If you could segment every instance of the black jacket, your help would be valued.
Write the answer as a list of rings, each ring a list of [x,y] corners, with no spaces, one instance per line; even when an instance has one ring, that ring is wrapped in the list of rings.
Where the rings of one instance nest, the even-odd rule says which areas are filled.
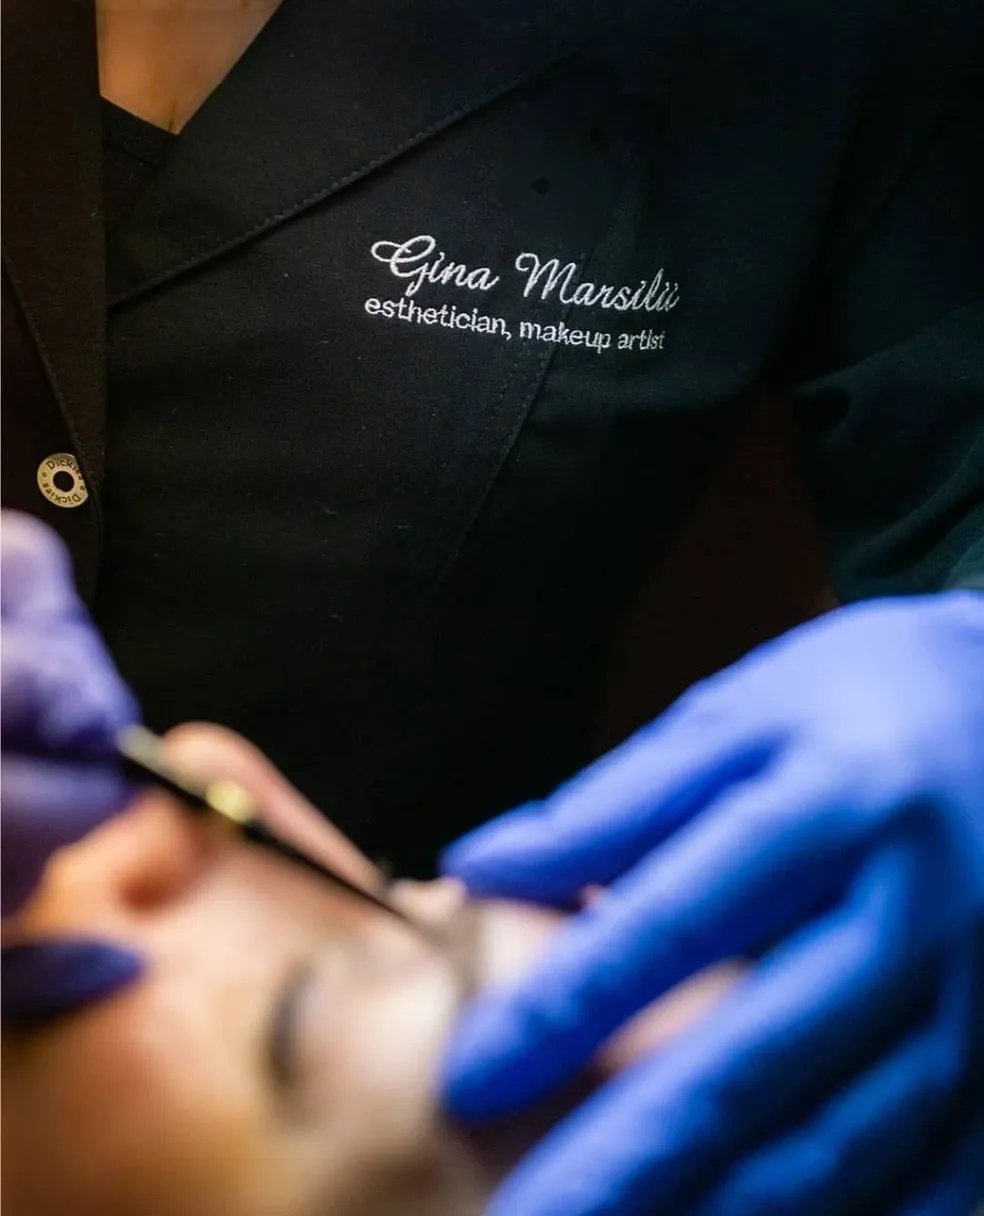
[[[977,0],[752,0],[740,5],[717,0],[378,0],[288,0],[178,140],[170,159],[106,247],[100,219],[98,103],[90,5],[37,0],[5,11],[5,502],[44,516],[67,536],[103,629],[154,726],[203,715],[245,730],[367,848],[423,872],[437,845],[497,809],[543,791],[580,764],[600,658],[615,613],[681,523],[752,398],[769,386],[792,395],[839,592],[845,600],[984,582],[984,204],[981,78],[982,7]],[[55,506],[38,490],[37,469],[62,451],[77,456],[90,496],[81,506]]]

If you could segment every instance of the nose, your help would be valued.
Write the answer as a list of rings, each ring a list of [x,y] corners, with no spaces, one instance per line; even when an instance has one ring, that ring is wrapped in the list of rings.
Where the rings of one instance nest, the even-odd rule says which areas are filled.
[[[216,824],[205,822],[161,792],[141,793],[130,808],[51,858],[38,891],[5,932],[3,967],[5,1024],[31,1026],[65,1014],[126,987],[141,974],[148,959],[156,953],[155,936],[168,925],[172,910],[180,913],[228,849]]]
[[[140,795],[132,807],[53,859],[42,888],[38,910],[42,922],[54,920],[77,930],[99,926],[120,925],[164,911],[185,899],[201,884],[227,848],[219,825],[206,822],[163,793],[151,792]]]

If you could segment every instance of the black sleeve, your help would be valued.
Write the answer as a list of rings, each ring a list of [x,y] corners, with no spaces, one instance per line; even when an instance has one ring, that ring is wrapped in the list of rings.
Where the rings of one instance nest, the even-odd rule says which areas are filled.
[[[806,471],[829,548],[831,570],[839,595],[846,601],[881,595],[920,593],[959,586],[984,586],[984,77],[976,46],[927,44],[920,75],[918,39],[911,39],[905,55],[896,57],[895,87],[884,90],[860,124],[845,174],[843,203],[831,226],[834,235],[818,253],[820,288],[792,340],[792,398],[803,438]],[[901,62],[908,57],[913,66],[908,82]]]

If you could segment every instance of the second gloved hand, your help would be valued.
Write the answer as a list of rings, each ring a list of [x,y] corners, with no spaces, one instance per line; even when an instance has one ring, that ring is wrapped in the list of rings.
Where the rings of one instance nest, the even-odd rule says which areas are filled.
[[[495,1216],[809,1216],[876,1211],[887,1216],[968,1216],[984,1195],[984,1121],[979,1113],[984,1057],[984,594],[955,592],[842,609],[767,646],[685,696],[670,712],[547,798],[479,829],[450,849],[444,865],[477,893],[570,904],[588,884],[607,885],[606,893],[565,925],[536,971],[513,990],[485,993],[464,1014],[446,1064],[445,1097],[452,1112],[465,1119],[501,1116],[530,1103],[578,1072],[618,1026],[685,977],[721,958],[762,954],[743,983],[678,1039],[599,1091],[543,1140],[504,1185],[491,1209]]]

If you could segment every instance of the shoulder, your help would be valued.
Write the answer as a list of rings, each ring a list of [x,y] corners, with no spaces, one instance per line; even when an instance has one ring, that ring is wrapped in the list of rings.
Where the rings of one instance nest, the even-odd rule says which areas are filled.
[[[542,27],[593,42],[622,72],[629,72],[642,88],[654,88],[666,74],[682,68],[704,79],[712,89],[715,75],[720,71],[781,90],[809,90],[820,102],[824,87],[854,85],[860,94],[873,89],[899,90],[913,71],[923,80],[933,79],[942,92],[952,91],[953,80],[982,65],[984,37],[984,4],[976,0],[744,0],[612,0],[600,6],[596,0],[536,0],[531,8]]]

